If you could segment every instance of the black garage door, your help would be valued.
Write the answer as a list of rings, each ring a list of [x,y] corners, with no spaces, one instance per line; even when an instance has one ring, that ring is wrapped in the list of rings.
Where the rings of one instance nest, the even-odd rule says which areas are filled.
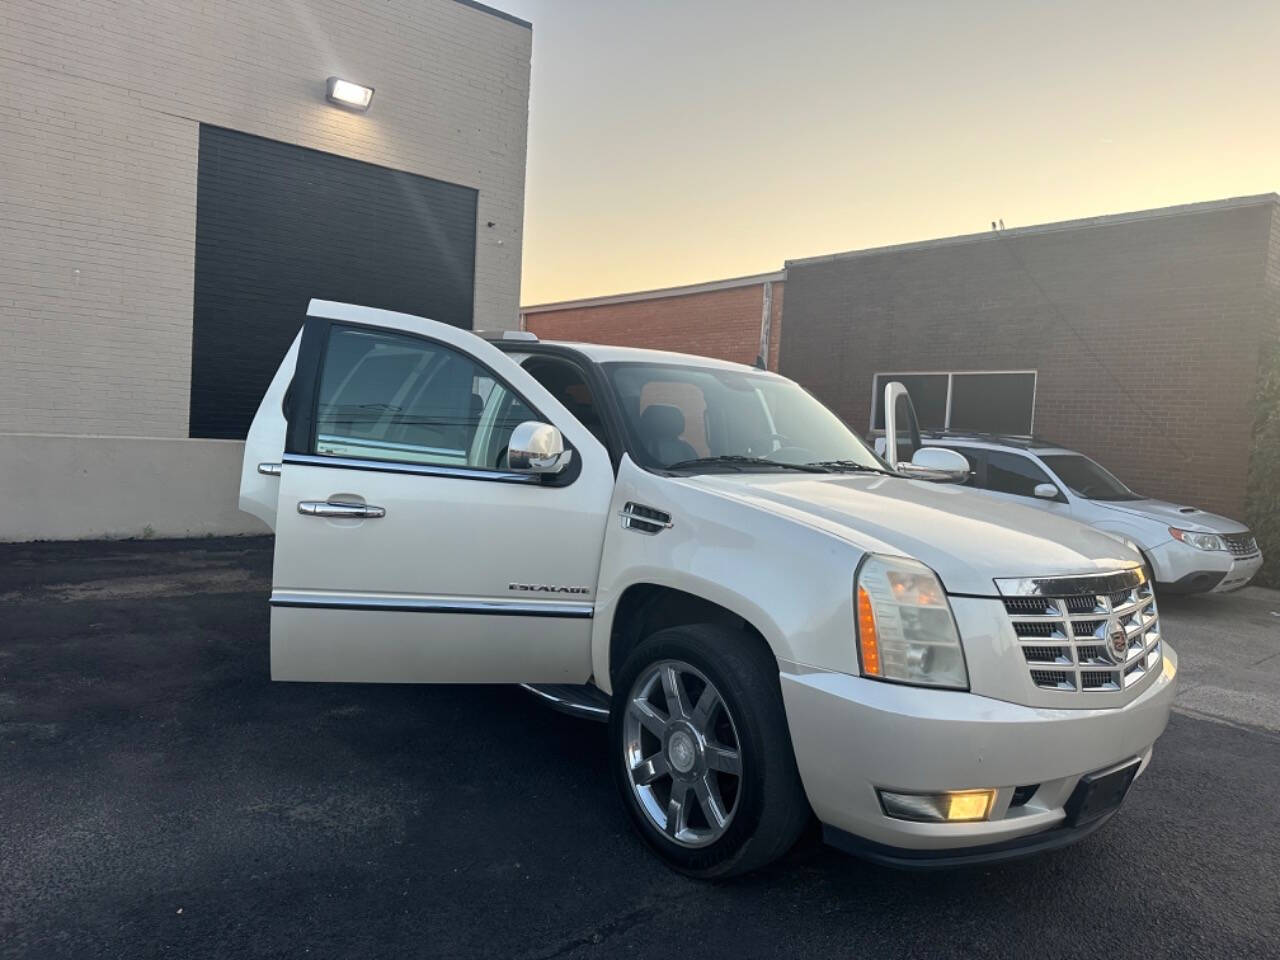
[[[263,393],[301,324],[309,300],[314,297],[409,312],[466,328],[472,327],[477,193],[473,189],[215,127],[200,126],[190,424],[191,437],[244,438]]]

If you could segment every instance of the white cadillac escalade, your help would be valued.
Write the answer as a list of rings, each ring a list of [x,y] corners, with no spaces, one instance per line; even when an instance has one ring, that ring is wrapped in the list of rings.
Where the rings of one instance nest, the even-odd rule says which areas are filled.
[[[815,814],[831,844],[878,861],[907,867],[988,862],[1061,846],[1094,831],[1116,811],[1165,727],[1176,684],[1177,656],[1161,638],[1155,602],[1138,555],[1117,539],[1066,519],[984,497],[952,482],[966,475],[957,453],[918,448],[909,399],[898,383],[887,388],[888,450],[884,460],[795,382],[751,367],[665,352],[537,341],[523,334],[495,340],[409,315],[316,300],[266,394],[247,439],[239,503],[276,531],[271,613],[271,671],[278,681],[522,683],[560,708],[608,721],[610,759],[623,803],[641,836],[676,869],[705,878],[743,872],[783,855]]]

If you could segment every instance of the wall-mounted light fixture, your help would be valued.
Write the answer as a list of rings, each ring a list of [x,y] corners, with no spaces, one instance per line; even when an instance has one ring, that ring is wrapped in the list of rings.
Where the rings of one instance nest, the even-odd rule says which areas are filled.
[[[330,102],[353,110],[364,111],[368,109],[374,92],[374,88],[365,86],[333,76],[327,78],[326,89],[326,99]]]

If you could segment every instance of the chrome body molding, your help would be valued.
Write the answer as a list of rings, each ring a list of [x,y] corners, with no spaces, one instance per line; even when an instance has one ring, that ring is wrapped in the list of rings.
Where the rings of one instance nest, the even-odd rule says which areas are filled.
[[[283,457],[283,464],[290,464],[391,473],[516,483],[539,484],[542,478],[535,474],[526,474],[482,468],[472,468],[430,464],[420,464],[331,456],[289,453]]]
[[[594,604],[587,602],[544,602],[498,598],[485,599],[421,596],[367,596],[346,594],[275,591],[270,598],[270,606],[277,607],[420,613],[471,614],[499,616],[545,617],[580,619],[590,619],[594,613]]]
[[[1001,597],[1049,597],[1060,598],[1085,595],[1100,595],[1134,588],[1146,582],[1146,575],[1141,565],[1111,573],[1065,576],[1018,578],[994,578],[995,585]]]

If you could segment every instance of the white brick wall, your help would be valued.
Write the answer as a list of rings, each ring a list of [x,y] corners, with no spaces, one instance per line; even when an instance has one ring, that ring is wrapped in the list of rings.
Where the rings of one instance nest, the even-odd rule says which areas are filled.
[[[0,432],[186,437],[192,320],[198,123],[209,123],[478,188],[475,320],[477,328],[517,325],[531,30],[451,0],[7,0],[0,8]],[[324,81],[331,74],[370,84],[378,89],[369,114],[351,114],[324,103]]]

